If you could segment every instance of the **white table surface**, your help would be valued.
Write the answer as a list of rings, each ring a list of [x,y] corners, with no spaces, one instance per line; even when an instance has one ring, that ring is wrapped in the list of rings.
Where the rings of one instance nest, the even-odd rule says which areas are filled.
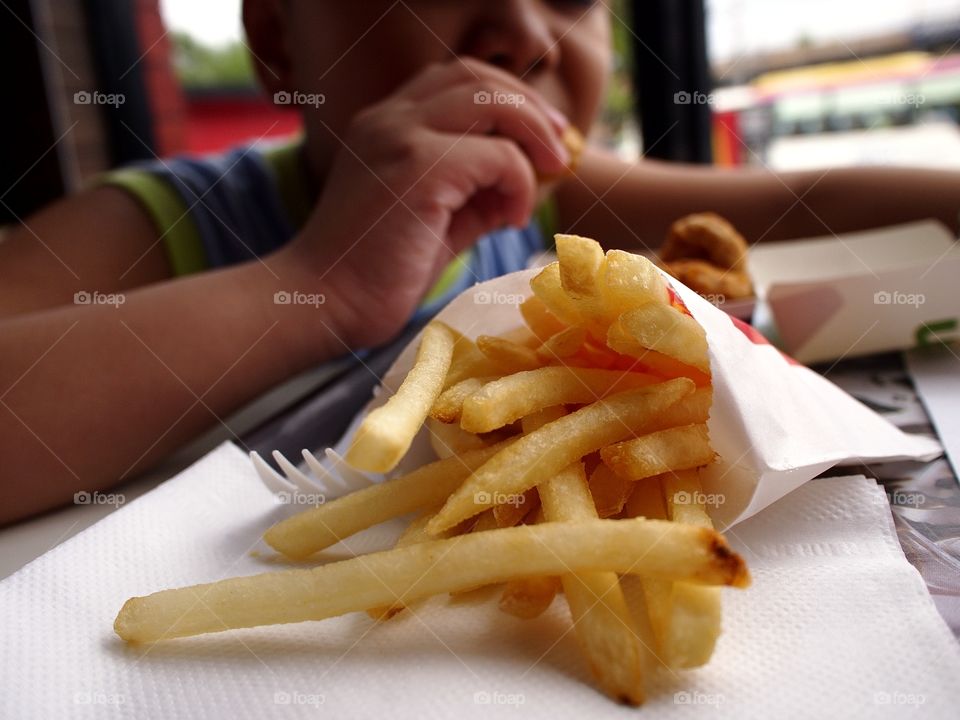
[[[129,502],[177,474],[226,440],[235,440],[293,402],[310,394],[329,378],[330,372],[325,366],[302,374],[284,383],[255,400],[176,453],[160,465],[124,484],[103,492],[122,494],[124,502]],[[91,526],[122,505],[97,504],[79,505],[74,504],[42,515],[0,528],[0,579],[4,578],[76,534]]]

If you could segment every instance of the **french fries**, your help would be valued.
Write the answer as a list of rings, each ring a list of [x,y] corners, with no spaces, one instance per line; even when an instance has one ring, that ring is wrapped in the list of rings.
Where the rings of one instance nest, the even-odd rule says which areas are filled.
[[[672,471],[707,465],[715,459],[715,454],[710,444],[706,425],[697,424],[663,430],[603,448],[600,453],[604,463],[620,476],[632,480],[637,480]]]
[[[419,598],[518,578],[594,570],[604,570],[743,587],[750,581],[743,561],[715,531],[664,521],[637,519],[518,526],[416,544],[306,569],[281,571],[170,590],[127,600],[113,625],[120,638],[132,642],[147,642],[248,627],[315,620],[397,603],[407,604]]]
[[[477,392],[487,383],[496,380],[499,376],[486,376],[484,377],[469,377],[449,387],[440,394],[430,411],[430,417],[444,423],[455,423],[460,422],[463,404],[466,398]]]
[[[500,498],[523,492],[548,479],[565,467],[586,455],[632,435],[660,412],[695,390],[694,384],[690,380],[678,378],[666,382],[623,392],[606,398],[559,419],[520,439],[506,451],[499,453],[472,474],[470,478],[450,496],[444,506],[428,524],[428,533],[438,533],[500,502]]]
[[[563,331],[569,327],[550,311],[541,299],[534,295],[522,302],[519,308],[523,319],[530,331],[543,342],[549,338]]]
[[[598,682],[610,696],[629,704],[642,704],[644,696],[642,655],[638,646],[637,632],[616,574],[607,570],[564,574],[561,579],[574,623],[575,631],[589,665]],[[565,522],[589,522],[598,518],[587,484],[582,463],[576,462],[540,487],[545,517],[548,521]]]
[[[716,589],[697,584],[648,577],[640,579],[660,659],[666,665],[673,668],[691,668],[705,664],[712,654],[721,630],[721,598]],[[673,521],[704,528],[713,528],[703,503],[703,495],[697,472],[687,470],[652,478],[638,483],[628,503],[628,515],[632,517],[642,516],[653,519],[668,517]]]
[[[264,535],[264,540],[276,550],[291,558],[302,559],[369,527],[419,509],[440,503],[474,470],[493,457],[511,441],[505,441],[489,448],[469,452],[432,463],[404,476],[371,486],[293,516],[271,527]]]
[[[633,490],[633,482],[615,473],[606,464],[600,464],[594,470],[589,479],[589,487],[599,518],[606,518],[615,516],[623,511],[625,505]]]
[[[616,317],[637,307],[650,303],[665,304],[670,301],[666,283],[654,265],[638,255],[620,250],[609,250],[606,255],[605,261],[599,272],[599,284],[603,301],[611,317]]]
[[[363,421],[346,458],[354,467],[384,473],[397,465],[424,424],[438,460],[414,471],[304,511],[272,526],[263,537],[271,547],[299,561],[371,526],[411,513],[418,513],[392,549],[334,563],[163,591],[127,601],[116,619],[115,631],[128,642],[145,642],[253,626],[316,620],[362,610],[375,620],[387,620],[418,599],[503,583],[499,609],[522,620],[540,616],[563,590],[580,648],[598,685],[613,699],[630,704],[643,703],[648,678],[662,665],[676,671],[708,662],[720,631],[720,585],[747,587],[750,577],[744,563],[709,522],[697,469],[715,460],[707,428],[713,395],[706,336],[649,260],[620,250],[604,253],[595,241],[573,235],[556,236],[559,261],[545,267],[530,283],[534,294],[518,307],[525,326],[499,336],[480,335],[475,341],[436,321],[425,327],[415,363],[395,395]],[[619,575],[636,576],[644,592],[636,605],[627,605]]]
[[[560,331],[546,339],[536,351],[539,359],[544,362],[558,361],[573,356],[582,348],[587,338],[587,333],[584,329],[576,327],[570,327]]]
[[[482,449],[492,444],[479,435],[465,431],[459,425],[440,422],[432,418],[427,418],[426,426],[429,432],[430,444],[438,458],[443,459],[461,454],[468,451]]]
[[[667,638],[664,643],[667,651],[667,661],[672,667],[687,668],[700,666],[709,661],[721,631],[721,595],[715,588],[684,582],[673,582],[672,615]],[[704,495],[697,470],[687,470],[662,475],[662,485],[667,507],[667,515],[671,521],[712,529],[714,525],[706,511]]]
[[[693,318],[671,305],[651,303],[622,314],[619,319],[619,323],[625,333],[643,347],[660,353],[705,372],[709,372],[709,366],[705,333]]]
[[[512,373],[536,368],[541,366],[542,362],[536,351],[520,344],[504,338],[481,335],[477,339],[477,346],[487,359],[503,373]]]
[[[555,366],[511,374],[486,384],[464,398],[461,407],[461,427],[470,432],[481,433],[491,431],[545,408],[558,405],[591,403],[611,394],[656,384],[660,379],[649,374]]]
[[[598,297],[597,275],[604,261],[604,253],[599,244],[592,240],[578,236],[560,234],[555,236],[555,242],[558,258],[561,286],[565,293],[574,300],[591,299]]]
[[[362,470],[384,473],[393,469],[407,451],[442,389],[451,364],[456,339],[449,327],[434,321],[425,328],[414,365],[397,391],[386,404],[372,411],[361,424],[346,455],[346,462]]]
[[[532,577],[509,582],[504,588],[499,603],[500,610],[521,619],[532,619],[542,614],[552,603],[560,587],[560,580],[556,577]]]

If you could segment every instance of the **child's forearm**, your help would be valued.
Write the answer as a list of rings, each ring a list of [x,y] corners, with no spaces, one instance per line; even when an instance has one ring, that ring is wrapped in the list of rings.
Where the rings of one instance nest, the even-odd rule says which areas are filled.
[[[256,261],[234,268],[151,286],[120,296],[92,296],[93,304],[62,307],[0,320],[0,524],[64,503],[77,491],[105,488],[148,466],[272,385],[313,364],[348,351],[340,339],[334,298],[321,298],[322,288],[275,263],[269,265]]]
[[[649,161],[642,161],[631,166],[603,152],[591,151],[584,159],[579,176],[559,189],[560,215],[565,230],[603,238],[609,244],[627,247],[645,246],[654,250],[661,244],[672,221],[687,214],[709,210],[725,215],[751,243],[832,234],[934,217],[956,231],[960,206],[960,173],[906,168],[844,168],[776,174],[760,169],[724,169]]]

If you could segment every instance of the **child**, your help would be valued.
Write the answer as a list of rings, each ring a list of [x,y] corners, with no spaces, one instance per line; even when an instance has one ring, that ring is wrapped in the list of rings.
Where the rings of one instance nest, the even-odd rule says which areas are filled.
[[[610,67],[609,12],[604,3],[567,0],[364,1],[245,0],[244,23],[261,81],[268,92],[326,99],[302,106],[306,130],[302,147],[266,152],[252,146],[215,160],[183,160],[115,174],[29,218],[0,244],[0,392],[0,524],[67,502],[75,491],[104,488],[142,470],[258,394],[297,372],[393,338],[420,308],[427,314],[475,280],[520,268],[554,230],[577,232],[621,247],[657,246],[671,220],[690,212],[713,209],[728,217],[751,241],[828,233],[933,216],[955,226],[960,178],[954,173],[883,169],[784,174],[685,167],[644,161],[629,166],[595,149],[584,153],[577,176],[552,183],[538,179],[564,177],[570,158],[560,139],[568,122],[587,133],[598,112]],[[554,208],[553,219],[532,220],[538,207]]]

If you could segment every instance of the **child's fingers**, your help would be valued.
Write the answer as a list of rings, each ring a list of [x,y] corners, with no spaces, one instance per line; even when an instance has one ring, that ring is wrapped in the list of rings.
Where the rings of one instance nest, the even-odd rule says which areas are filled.
[[[451,144],[437,170],[441,175],[460,176],[459,182],[470,182],[470,187],[456,207],[450,208],[452,212],[448,234],[454,245],[453,249],[458,252],[471,244],[482,235],[505,226],[524,227],[528,222],[536,202],[537,184],[534,170],[526,156],[514,142],[501,138],[469,135],[461,138],[451,138]]]
[[[481,84],[469,84],[453,88],[428,100],[419,106],[419,113],[424,123],[432,129],[453,133],[496,134],[514,141],[521,147],[540,173],[544,175],[562,174],[570,161],[569,155],[560,138],[553,129],[547,116],[536,106],[522,102],[516,104],[484,103],[475,102],[476,93],[491,93]]]
[[[569,123],[566,117],[539,92],[509,72],[477,59],[468,57],[459,57],[449,62],[432,64],[401,86],[395,95],[417,102],[421,102],[436,94],[457,85],[489,83],[491,88],[496,88],[503,93],[521,96],[531,103],[539,107],[548,117],[556,132],[561,133]]]

